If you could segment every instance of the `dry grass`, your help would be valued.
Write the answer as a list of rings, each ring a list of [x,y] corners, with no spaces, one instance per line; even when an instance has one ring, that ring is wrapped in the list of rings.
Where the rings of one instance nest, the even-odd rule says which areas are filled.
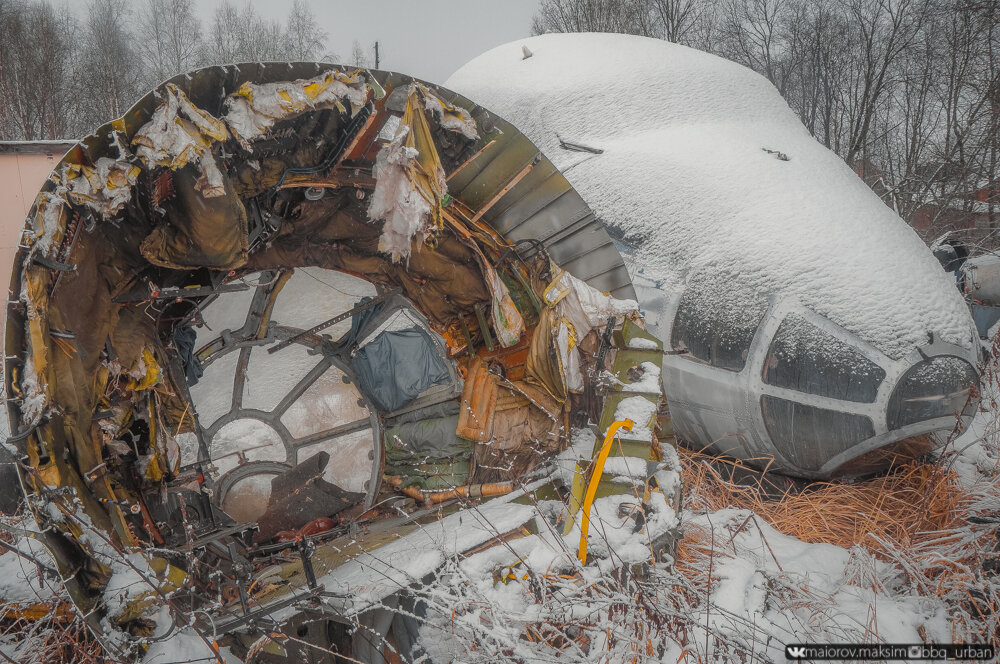
[[[856,482],[817,482],[796,490],[777,491],[766,480],[733,482],[726,462],[686,449],[681,452],[686,508],[712,511],[730,508],[749,510],[779,532],[809,543],[827,543],[849,550],[858,546],[875,558],[892,564],[902,572],[908,587],[897,592],[940,599],[948,607],[953,642],[985,642],[1000,646],[1000,577],[991,569],[1000,557],[1000,524],[995,522],[1000,504],[1000,483],[985,477],[971,484],[962,483],[944,462],[911,461],[880,477]],[[713,558],[724,554],[706,529],[688,528],[678,548],[678,572],[707,594],[714,583]],[[822,604],[822,598],[810,598],[807,593],[796,599]]]
[[[55,594],[50,595],[40,592],[35,602],[29,604],[8,601],[0,596],[0,641],[8,648],[15,645],[19,664],[105,664],[113,661],[90,632],[79,614],[59,588]],[[15,516],[0,516],[0,538],[9,545],[38,554],[36,550],[25,547],[19,534],[26,525],[27,515],[20,513]],[[24,560],[21,569],[27,572],[35,568],[30,560]],[[0,651],[0,663],[15,661]],[[12,552],[0,551],[0,555],[15,556]],[[38,581],[33,579],[28,582],[33,584]],[[42,577],[40,567],[37,574]]]
[[[800,490],[788,490],[777,496],[761,482],[754,484],[737,484],[726,479],[716,468],[721,464],[740,466],[739,462],[722,460],[683,448],[680,452],[687,508],[714,510],[730,508],[752,510],[780,532],[808,543],[828,543],[848,549],[857,544],[884,558],[883,543],[888,541],[906,547],[957,527],[973,502],[968,493],[958,485],[953,474],[938,465],[919,461],[910,462],[881,477],[857,482],[815,482]]]
[[[5,636],[9,635],[22,642],[21,653],[21,662],[33,664],[105,664],[113,661],[86,627],[83,621],[60,600],[53,600],[50,604],[51,611],[48,616],[39,620],[29,619],[0,621],[0,633]]]
[[[112,661],[75,611],[64,599],[54,598],[26,607],[13,604],[0,604],[0,639],[8,644],[17,644],[18,664],[104,664]],[[0,662],[13,662],[14,660],[0,652]]]

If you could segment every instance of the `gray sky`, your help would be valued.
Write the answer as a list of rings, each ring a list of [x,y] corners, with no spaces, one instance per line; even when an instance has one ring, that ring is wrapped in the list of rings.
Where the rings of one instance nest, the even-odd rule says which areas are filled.
[[[344,61],[350,58],[353,42],[356,38],[371,56],[371,47],[377,39],[380,44],[381,68],[409,74],[432,82],[441,83],[460,66],[475,56],[493,47],[528,35],[531,21],[539,0],[397,0],[307,0],[323,28],[329,35],[328,47]],[[290,2],[250,0],[257,12],[270,18],[284,19]],[[206,25],[220,1],[216,0],[196,0]],[[244,0],[235,0],[240,6]]]

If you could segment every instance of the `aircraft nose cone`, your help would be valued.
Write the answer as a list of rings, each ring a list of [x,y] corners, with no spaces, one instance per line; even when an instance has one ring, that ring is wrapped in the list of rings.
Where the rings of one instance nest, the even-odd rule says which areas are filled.
[[[887,426],[891,431],[913,424],[941,418],[957,419],[962,416],[971,417],[978,407],[978,375],[972,364],[956,356],[936,356],[917,363],[903,374],[891,395],[887,411]]]

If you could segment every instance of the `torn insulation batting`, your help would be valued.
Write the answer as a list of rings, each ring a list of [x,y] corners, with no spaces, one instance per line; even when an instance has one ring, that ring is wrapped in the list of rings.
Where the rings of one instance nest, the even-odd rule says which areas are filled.
[[[376,183],[367,216],[373,222],[384,220],[382,234],[379,240],[379,251],[389,254],[394,262],[409,258],[414,242],[422,244],[430,231],[427,227],[429,220],[437,227],[441,226],[441,202],[447,191],[445,177],[424,112],[420,90],[415,86],[410,90],[405,111],[396,135],[377,155],[374,172]]]
[[[35,370],[33,360],[29,357],[24,366],[24,371],[21,381],[22,400],[21,405],[23,423],[27,426],[31,426],[40,420],[45,404],[46,399],[43,387],[40,383],[38,376]]]
[[[405,145],[405,139],[411,129],[405,125],[400,127],[395,138],[379,151],[375,166],[376,185],[368,212],[371,221],[384,220],[382,234],[379,240],[379,250],[390,254],[394,263],[410,255],[412,241],[422,243],[426,235],[425,224],[430,215],[430,205],[416,188],[407,174],[417,156],[417,149]]]
[[[466,109],[446,103],[427,89],[423,88],[424,96],[427,110],[435,117],[442,128],[460,133],[468,139],[475,140],[479,138],[475,122],[471,115]]]
[[[551,319],[553,342],[558,353],[558,361],[565,391],[579,393],[584,387],[583,364],[577,344],[592,330],[602,330],[612,316],[626,316],[633,315],[640,310],[636,301],[618,299],[596,289],[553,264],[549,267],[554,277],[542,293],[542,300],[555,313]]]
[[[105,218],[114,217],[131,199],[132,189],[141,170],[138,166],[122,160],[116,160],[106,157],[102,157],[97,160],[95,167],[72,164],[64,166],[61,175],[68,199],[74,204],[85,205]]]
[[[592,327],[603,327],[611,316],[621,316],[639,310],[638,302],[630,299],[626,300],[618,299],[600,291],[557,266],[552,265],[553,280],[543,294],[546,303],[557,308],[560,314],[568,319],[578,331]]]
[[[158,166],[165,166],[175,171],[191,163],[197,163],[201,174],[196,188],[207,198],[224,195],[223,177],[212,153],[213,143],[229,138],[229,132],[223,122],[191,103],[187,96],[176,85],[168,83],[164,88],[165,102],[158,107],[150,120],[138,130],[132,142],[137,146],[136,153],[148,170]]]
[[[525,330],[524,321],[514,303],[509,290],[495,270],[487,263],[484,267],[484,276],[492,297],[493,326],[502,346],[511,347],[517,344]]]
[[[57,193],[47,193],[41,194],[36,202],[35,213],[31,219],[32,229],[34,236],[32,243],[33,248],[45,256],[51,256],[52,251],[59,243],[62,237],[64,222],[64,217],[67,211],[66,202],[57,189]]]
[[[334,70],[313,78],[277,83],[256,84],[248,81],[226,99],[224,120],[234,135],[247,150],[252,151],[251,141],[264,136],[277,122],[295,117],[307,111],[334,108],[353,114],[365,103],[367,93],[364,79],[358,74],[348,74]]]

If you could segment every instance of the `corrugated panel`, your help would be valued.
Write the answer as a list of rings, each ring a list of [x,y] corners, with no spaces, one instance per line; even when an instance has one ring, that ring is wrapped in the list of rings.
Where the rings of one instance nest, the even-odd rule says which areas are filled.
[[[531,239],[541,240],[557,263],[591,285],[621,298],[635,299],[635,293],[622,258],[604,227],[594,216],[584,200],[546,157],[542,155],[529,173],[491,206],[481,218],[510,240]],[[438,88],[441,98],[468,109],[483,128],[496,127],[501,133],[496,137],[497,143],[464,168],[449,184],[450,191],[476,212],[499,193],[531,160],[538,149],[512,125],[460,95]]]
[[[489,219],[492,226],[502,233],[509,233],[526,220],[538,213],[556,200],[573,191],[566,187],[565,179],[558,171],[554,171],[527,195],[511,201],[507,206]]]

